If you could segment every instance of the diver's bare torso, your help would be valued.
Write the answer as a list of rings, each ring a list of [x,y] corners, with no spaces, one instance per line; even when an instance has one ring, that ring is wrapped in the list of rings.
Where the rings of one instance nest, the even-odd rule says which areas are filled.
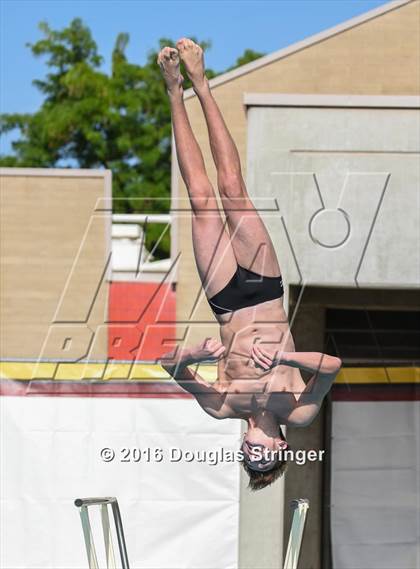
[[[295,352],[295,347],[281,297],[254,306],[241,309],[229,314],[217,315],[220,326],[221,343],[227,348],[224,357],[218,361],[218,379],[214,385],[224,396],[224,403],[219,418],[238,418],[245,419],[259,410],[269,410],[278,416],[279,420],[284,420],[295,406],[300,394],[306,388],[299,369],[283,365],[278,365],[268,371],[258,366],[250,355],[252,346],[257,341],[278,352]]]

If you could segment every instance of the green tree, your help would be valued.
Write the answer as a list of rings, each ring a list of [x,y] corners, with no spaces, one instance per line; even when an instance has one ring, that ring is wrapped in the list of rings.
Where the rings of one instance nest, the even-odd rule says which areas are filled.
[[[0,156],[0,165],[18,167],[43,167],[74,166],[80,168],[108,168],[113,172],[113,212],[167,212],[170,206],[171,126],[169,102],[156,58],[159,50],[166,45],[175,46],[170,38],[160,38],[158,50],[149,50],[144,66],[128,62],[126,52],[129,36],[123,32],[117,36],[112,54],[111,72],[107,74],[101,67],[103,59],[89,29],[76,17],[64,30],[53,30],[45,21],[38,25],[44,37],[33,44],[28,44],[34,56],[45,56],[48,69],[45,79],[33,81],[45,97],[41,106],[34,114],[3,114],[0,118],[0,132],[4,133],[19,129],[19,139],[12,142],[13,154]],[[247,49],[229,70],[264,55]],[[149,249],[158,238],[161,229],[150,224],[147,231],[146,243]],[[155,256],[166,256],[169,250],[169,234],[158,245]],[[204,50],[211,48],[210,42],[199,41]],[[207,68],[207,75],[210,79],[219,73]],[[192,86],[185,73],[184,88]]]
[[[234,65],[226,69],[224,72],[229,71],[238,67],[244,65],[253,61],[265,55],[264,53],[257,52],[251,49],[246,49],[243,54],[239,57],[237,59]]]

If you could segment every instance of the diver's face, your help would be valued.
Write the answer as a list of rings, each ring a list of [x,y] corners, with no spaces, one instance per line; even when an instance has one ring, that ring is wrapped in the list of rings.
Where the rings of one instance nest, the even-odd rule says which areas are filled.
[[[244,435],[242,445],[242,450],[244,454],[244,459],[248,466],[254,470],[262,472],[266,470],[271,470],[278,460],[278,451],[283,450],[287,448],[287,442],[280,437],[268,437],[264,432],[259,429],[254,429],[250,428]]]

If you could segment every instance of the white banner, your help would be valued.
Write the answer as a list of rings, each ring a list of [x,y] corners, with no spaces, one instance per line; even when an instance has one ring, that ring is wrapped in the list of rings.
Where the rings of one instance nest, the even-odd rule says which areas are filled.
[[[185,399],[156,399],[36,397],[2,397],[2,439],[2,567],[9,569],[80,569],[88,566],[78,509],[72,504],[75,498],[117,496],[121,510],[131,568],[170,569],[236,569],[238,562],[239,484],[240,464],[221,454],[224,450],[238,450],[240,442],[240,422],[231,420],[218,421],[206,415],[193,400]],[[99,508],[92,522],[98,551],[103,551],[103,539],[98,522]]]
[[[419,470],[420,432],[420,401],[375,402],[333,402],[331,516],[331,523],[334,569],[420,569],[420,510],[419,506],[420,486]]]

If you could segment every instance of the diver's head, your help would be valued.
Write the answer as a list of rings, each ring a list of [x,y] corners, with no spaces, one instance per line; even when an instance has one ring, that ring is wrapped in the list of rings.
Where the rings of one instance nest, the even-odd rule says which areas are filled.
[[[283,474],[287,467],[287,463],[282,456],[282,452],[288,448],[288,444],[279,425],[277,426],[275,431],[258,427],[254,422],[249,422],[248,429],[244,434],[241,448],[243,455],[242,466],[249,476],[249,487],[253,490],[259,490],[271,484]]]

